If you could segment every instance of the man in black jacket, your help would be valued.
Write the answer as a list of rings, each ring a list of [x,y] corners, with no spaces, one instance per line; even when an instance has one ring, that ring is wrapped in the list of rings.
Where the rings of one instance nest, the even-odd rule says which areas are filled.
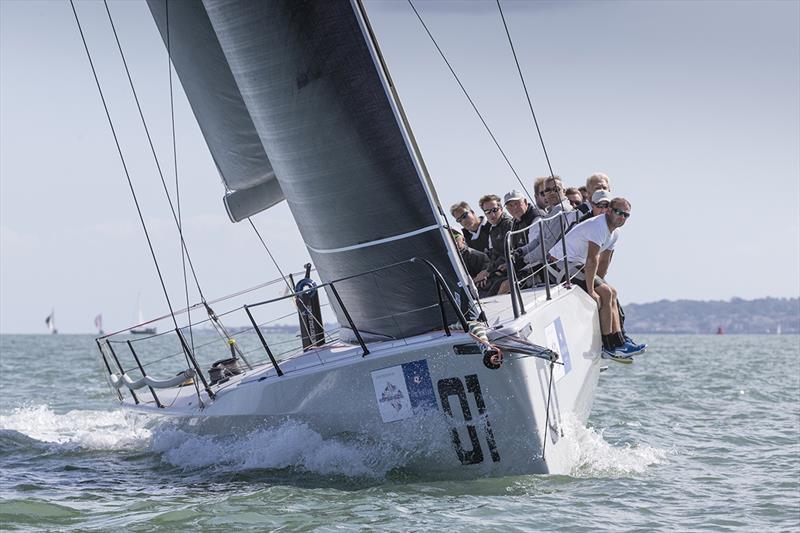
[[[489,246],[489,233],[490,225],[488,220],[483,216],[476,215],[468,203],[463,201],[453,205],[450,209],[451,214],[454,218],[462,227],[462,232],[467,246],[471,248],[488,254]]]
[[[504,204],[513,219],[511,230],[514,231],[529,227],[537,219],[545,215],[543,212],[535,206],[530,204],[520,191],[516,190],[512,190],[504,196]],[[513,235],[511,241],[512,249],[517,249],[522,247],[528,243],[528,231],[524,231]],[[517,280],[521,280],[530,273],[523,270],[526,265],[523,261],[519,261],[515,265]]]
[[[479,273],[474,279],[481,295],[491,296],[497,294],[505,294],[509,292],[506,276],[506,264],[504,252],[505,237],[512,225],[512,220],[503,210],[500,197],[493,194],[487,194],[480,199],[479,204],[489,223],[489,252],[490,264],[489,268]]]
[[[490,264],[489,256],[485,253],[467,246],[463,235],[459,232],[453,229],[452,235],[458,250],[464,262],[466,268],[470,277],[474,279],[479,273],[489,268]]]

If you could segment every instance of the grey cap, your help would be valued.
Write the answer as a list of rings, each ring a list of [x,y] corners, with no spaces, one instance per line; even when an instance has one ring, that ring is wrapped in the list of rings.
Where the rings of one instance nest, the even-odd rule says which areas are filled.
[[[612,198],[608,191],[604,190],[598,190],[593,193],[591,200],[592,203],[595,204],[602,201],[606,201],[610,202]]]
[[[504,205],[511,201],[516,200],[520,200],[525,198],[523,194],[519,191],[515,189],[505,194],[503,202]]]

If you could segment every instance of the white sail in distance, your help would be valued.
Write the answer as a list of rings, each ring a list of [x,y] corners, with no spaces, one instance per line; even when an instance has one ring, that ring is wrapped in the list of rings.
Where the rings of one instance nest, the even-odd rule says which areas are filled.
[[[45,322],[46,325],[50,334],[57,334],[58,332],[55,323],[54,314],[54,310],[51,310],[51,313],[46,317]]]

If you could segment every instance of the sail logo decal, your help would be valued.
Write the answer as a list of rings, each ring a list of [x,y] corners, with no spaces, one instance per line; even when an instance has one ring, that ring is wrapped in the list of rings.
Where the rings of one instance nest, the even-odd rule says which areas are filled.
[[[570,372],[571,368],[571,362],[569,350],[563,325],[559,316],[545,328],[545,335],[548,348],[553,351],[559,354],[559,361],[563,362],[563,367],[560,365],[554,365],[554,379],[557,380]]]
[[[425,410],[438,409],[437,402],[426,360],[419,360],[378,370],[371,372],[372,380],[380,414],[383,422],[392,422],[409,418]]]

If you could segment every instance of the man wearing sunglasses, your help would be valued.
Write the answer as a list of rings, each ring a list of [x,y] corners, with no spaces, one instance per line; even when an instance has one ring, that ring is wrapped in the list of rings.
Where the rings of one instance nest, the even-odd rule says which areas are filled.
[[[610,181],[607,175],[603,173],[595,173],[587,178],[586,183],[587,196],[591,199],[595,192],[599,190],[604,190],[610,193]],[[592,204],[590,200],[583,203],[576,208],[584,214],[588,214],[592,212]]]
[[[542,249],[546,252],[559,241],[562,235],[562,228],[565,233],[571,224],[576,223],[579,212],[574,210],[570,202],[564,195],[563,182],[559,176],[546,178],[544,190],[549,209],[546,215],[549,217],[561,212],[565,213],[564,219],[556,218],[542,222],[541,230],[538,225],[531,227],[528,233],[528,243],[518,249],[517,255],[524,257],[525,263],[534,265],[542,263]],[[544,237],[544,242],[540,241],[542,233]]]
[[[574,282],[585,290],[598,304],[603,347],[603,357],[629,363],[631,357],[644,351],[647,345],[637,344],[623,334],[617,299],[617,291],[603,279],[607,273],[616,243],[619,237],[619,229],[625,224],[631,213],[631,204],[624,198],[619,197],[611,200],[608,209],[604,215],[594,217],[578,224],[566,235],[565,240],[570,272],[576,272]],[[561,243],[550,248],[549,255],[558,260],[564,258]],[[578,271],[582,266],[583,272]]]
[[[463,201],[453,205],[450,210],[451,214],[462,227],[462,231],[466,246],[484,253],[488,254],[489,246],[489,233],[490,225],[488,220],[483,216],[476,215],[468,203]]]
[[[608,191],[600,189],[594,192],[591,198],[590,204],[591,206],[591,211],[581,217],[580,222],[582,222],[586,220],[606,213],[609,207],[610,202],[612,198]]]
[[[504,253],[504,246],[505,236],[510,229],[512,224],[511,218],[504,213],[500,197],[493,194],[489,194],[482,197],[479,201],[479,205],[489,223],[488,255],[491,261],[490,267],[482,271],[473,278],[478,289],[481,298],[498,294],[505,294],[509,292],[508,284],[506,278],[506,265]]]
[[[545,181],[548,177],[538,177],[534,182],[534,198],[536,206],[541,212],[546,212],[547,207],[547,203],[545,199],[545,194],[546,194],[543,190],[545,187]]]

